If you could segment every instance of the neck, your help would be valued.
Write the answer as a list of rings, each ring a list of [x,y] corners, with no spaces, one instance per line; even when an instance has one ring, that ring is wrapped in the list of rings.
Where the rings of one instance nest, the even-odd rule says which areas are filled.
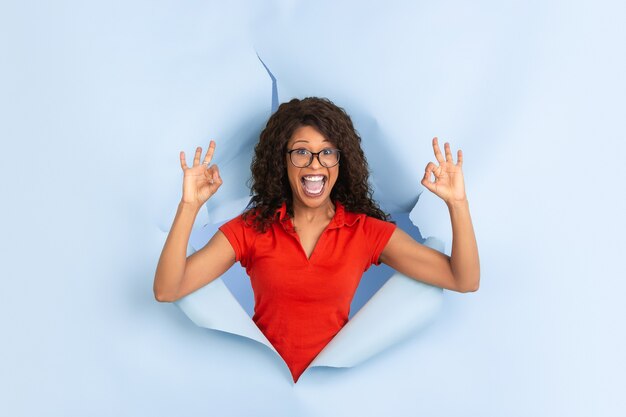
[[[293,205],[294,219],[298,219],[298,221],[303,222],[311,223],[319,221],[327,221],[332,219],[335,213],[335,205],[330,199],[325,203],[318,207],[308,207],[294,200]]]

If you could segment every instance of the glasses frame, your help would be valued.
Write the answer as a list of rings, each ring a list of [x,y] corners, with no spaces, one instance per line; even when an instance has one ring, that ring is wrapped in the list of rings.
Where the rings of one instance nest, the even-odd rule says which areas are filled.
[[[304,148],[294,148],[296,149],[287,150],[286,153],[289,154],[289,159],[292,164],[293,165],[298,168],[305,168],[311,165],[314,157],[317,157],[318,161],[322,167],[329,168],[336,166],[339,162],[341,153],[341,150],[332,148],[326,148],[316,153],[310,151]],[[294,163],[292,159],[292,153],[295,151],[300,151],[302,150],[308,152],[310,156],[307,164],[303,166],[299,166]],[[319,155],[323,152],[328,150],[332,150],[337,152],[337,160],[335,164],[329,166],[324,164],[321,160]]]

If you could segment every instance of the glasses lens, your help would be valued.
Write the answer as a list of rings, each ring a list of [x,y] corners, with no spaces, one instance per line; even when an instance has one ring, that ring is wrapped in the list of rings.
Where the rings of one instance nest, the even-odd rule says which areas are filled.
[[[301,168],[309,166],[313,160],[313,156],[311,152],[305,149],[297,149],[290,152],[290,158],[293,165]],[[320,164],[325,167],[332,167],[338,164],[339,160],[340,151],[336,149],[324,149],[317,154]]]
[[[326,167],[331,167],[337,164],[339,160],[339,151],[335,149],[324,149],[319,155],[320,164]]]
[[[292,163],[298,167],[305,167],[310,164],[311,158],[311,153],[304,149],[297,149],[290,153]]]

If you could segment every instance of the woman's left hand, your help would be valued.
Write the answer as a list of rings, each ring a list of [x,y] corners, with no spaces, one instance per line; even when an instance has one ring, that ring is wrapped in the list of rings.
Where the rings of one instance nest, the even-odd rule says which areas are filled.
[[[442,155],[439,147],[437,136],[432,141],[436,159],[439,163],[439,166],[430,161],[425,168],[425,174],[421,182],[422,185],[441,198],[449,205],[466,200],[466,198],[462,168],[463,159],[461,150],[457,150],[457,164],[453,162],[450,146],[448,142],[444,143],[445,153],[445,161]],[[430,175],[431,171],[435,177],[435,181],[430,181]]]

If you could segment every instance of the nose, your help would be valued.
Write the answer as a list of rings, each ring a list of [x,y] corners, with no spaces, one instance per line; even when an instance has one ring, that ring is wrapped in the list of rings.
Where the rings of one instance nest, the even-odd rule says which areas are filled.
[[[310,168],[314,169],[318,169],[323,167],[319,159],[320,155],[319,153],[311,156],[313,156],[313,158],[309,166]]]

